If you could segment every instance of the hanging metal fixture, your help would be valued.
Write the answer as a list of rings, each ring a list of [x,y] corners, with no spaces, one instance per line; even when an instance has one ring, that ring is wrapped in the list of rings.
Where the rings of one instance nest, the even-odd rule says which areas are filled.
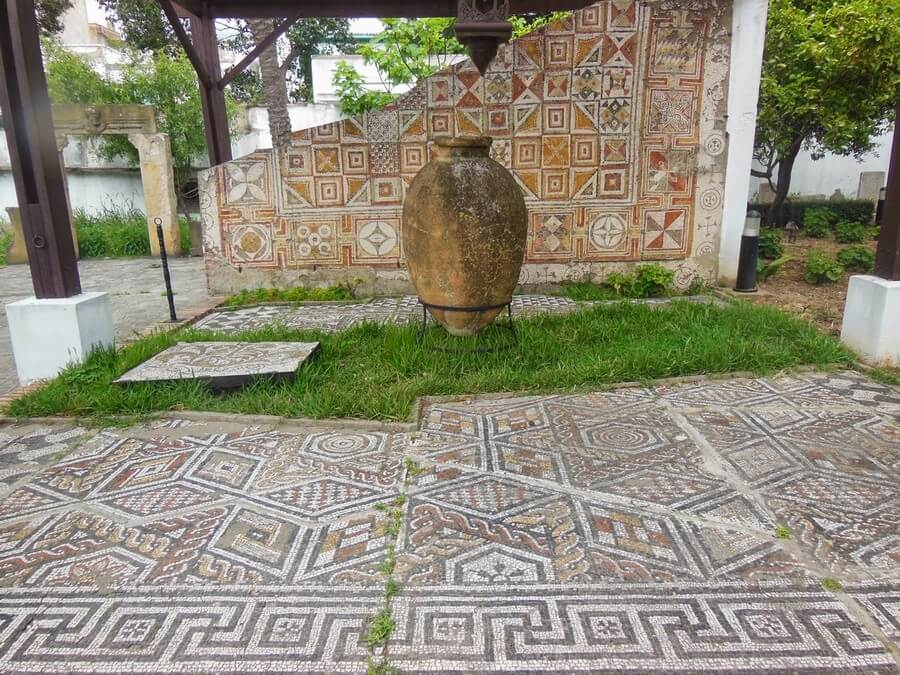
[[[510,40],[512,33],[512,27],[509,20],[510,12],[510,0],[458,0],[455,33],[458,40],[466,46],[470,57],[483,76],[496,55],[499,45]]]

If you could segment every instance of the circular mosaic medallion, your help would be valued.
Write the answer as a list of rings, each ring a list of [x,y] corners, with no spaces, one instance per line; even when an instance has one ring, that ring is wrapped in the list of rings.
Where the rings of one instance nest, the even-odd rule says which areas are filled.
[[[391,252],[397,244],[397,233],[395,227],[387,222],[378,220],[369,222],[364,225],[358,230],[357,239],[360,248],[369,255],[374,256],[384,256]]]
[[[603,250],[616,250],[623,244],[627,231],[627,225],[623,216],[618,214],[601,214],[594,219],[590,226],[589,233],[590,240],[596,249]]]

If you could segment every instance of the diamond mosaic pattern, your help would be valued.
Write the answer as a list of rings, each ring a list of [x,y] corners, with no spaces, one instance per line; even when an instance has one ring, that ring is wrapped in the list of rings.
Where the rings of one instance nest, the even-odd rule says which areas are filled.
[[[392,603],[396,627],[390,643],[391,662],[406,671],[638,671],[896,672],[897,662],[887,646],[900,642],[900,511],[898,391],[849,372],[623,389],[577,395],[488,399],[431,405],[416,434],[158,421],[128,429],[93,432],[66,427],[0,426],[3,466],[17,467],[0,491],[0,670],[122,670],[134,664],[154,673],[196,669],[358,671],[366,668],[365,623],[382,605],[386,515],[377,506],[396,497],[405,479],[404,458],[415,459],[424,471],[410,476],[394,574],[405,584]],[[830,594],[818,584],[827,575],[841,580],[846,594]],[[774,537],[776,524],[791,528],[789,541]]]

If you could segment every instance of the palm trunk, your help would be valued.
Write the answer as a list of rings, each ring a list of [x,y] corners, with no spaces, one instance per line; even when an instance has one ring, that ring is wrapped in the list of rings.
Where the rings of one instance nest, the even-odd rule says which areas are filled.
[[[291,125],[288,110],[288,102],[284,72],[279,66],[276,48],[273,44],[259,55],[260,72],[263,94],[267,107],[269,127],[273,146],[277,148],[288,144],[291,131]],[[258,44],[264,40],[273,30],[273,21],[265,19],[253,19],[248,22],[254,41]]]

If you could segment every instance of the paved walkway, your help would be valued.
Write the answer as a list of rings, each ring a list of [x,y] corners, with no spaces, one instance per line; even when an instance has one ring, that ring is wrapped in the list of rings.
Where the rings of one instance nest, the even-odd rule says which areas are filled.
[[[83,290],[88,291],[105,291],[111,294],[113,314],[117,341],[122,341],[169,318],[161,267],[157,260],[149,258],[131,259],[94,259],[79,261],[79,268]],[[169,261],[177,311],[181,318],[203,311],[214,305],[208,296],[202,258],[176,258]],[[34,295],[29,268],[25,265],[13,265],[0,268],[0,306]],[[0,315],[0,395],[15,389],[18,385],[5,310]]]
[[[402,671],[645,671],[897,672],[900,637],[900,390],[874,384],[854,372],[624,389],[586,395],[486,400],[432,405],[424,411],[419,433],[402,433],[172,419],[103,432],[36,425],[0,427],[0,617],[0,670],[361,672],[369,652],[360,635],[385,601],[383,564],[395,550],[394,577],[404,584],[390,604],[395,627],[388,643],[388,660]],[[398,532],[384,508],[405,491]]]

